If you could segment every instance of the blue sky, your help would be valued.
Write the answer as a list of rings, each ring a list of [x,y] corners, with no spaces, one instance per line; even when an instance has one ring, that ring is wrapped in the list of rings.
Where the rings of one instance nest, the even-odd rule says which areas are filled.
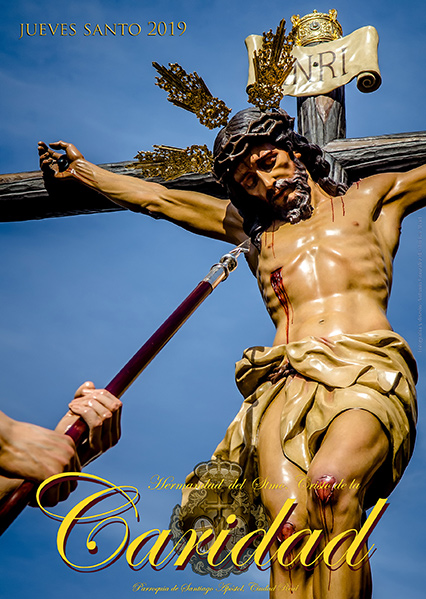
[[[379,59],[383,80],[382,88],[370,95],[360,94],[353,82],[346,87],[348,137],[424,130],[424,42],[425,12],[421,2],[404,5],[396,1],[354,2],[339,0],[328,6],[303,1],[266,7],[256,1],[138,0],[74,2],[69,4],[18,0],[3,7],[0,28],[0,173],[37,170],[36,141],[55,141],[60,138],[75,143],[88,159],[96,163],[130,160],[138,151],[159,143],[184,147],[196,142],[212,145],[215,133],[205,129],[189,114],[166,102],[166,93],[154,86],[153,60],[164,64],[175,61],[204,77],[213,94],[222,98],[236,111],[246,106],[247,57],[243,41],[247,35],[275,28],[281,18],[336,7],[345,33],[365,25],[375,25],[380,35]],[[170,224],[125,212],[0,225],[2,305],[0,317],[1,408],[13,417],[53,428],[79,384],[88,378],[103,387],[227,249],[226,245],[192,235]],[[141,523],[132,525],[132,538],[151,528],[167,528],[172,507],[181,499],[176,491],[149,491],[151,476],[173,476],[180,482],[198,461],[208,459],[242,402],[233,380],[233,366],[246,346],[271,344],[274,333],[252,277],[242,259],[238,270],[203,305],[124,397],[123,436],[118,446],[89,467],[88,471],[117,483],[139,487]],[[372,538],[378,549],[372,560],[375,599],[423,598],[425,581],[424,561],[425,424],[422,406],[426,380],[425,362],[418,341],[420,231],[425,224],[416,213],[404,223],[389,312],[391,323],[409,342],[419,362],[420,427],[415,455]],[[122,559],[102,572],[86,574],[72,571],[61,561],[55,546],[57,524],[29,507],[0,540],[0,598],[54,596],[60,587],[63,599],[82,593],[96,597],[131,597],[133,584],[143,582],[155,585],[210,584],[212,580],[173,570],[133,572]],[[20,23],[66,23],[76,23],[76,35],[20,37]],[[137,36],[84,36],[84,24],[120,23],[141,23],[142,33]],[[187,31],[181,36],[148,36],[148,21],[187,22]],[[267,582],[268,576],[251,569],[247,574],[228,579],[232,583]],[[287,97],[281,105],[294,115],[296,100]],[[82,561],[88,557],[81,546],[75,552]]]

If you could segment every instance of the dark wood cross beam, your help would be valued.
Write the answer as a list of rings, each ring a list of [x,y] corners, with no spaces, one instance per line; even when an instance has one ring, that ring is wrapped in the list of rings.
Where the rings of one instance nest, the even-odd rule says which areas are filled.
[[[0,175],[0,222],[22,221],[47,218],[115,211],[122,209],[101,195],[74,181],[45,182],[40,171]],[[349,139],[336,139],[326,144],[323,148],[332,166],[331,176],[338,180],[351,183],[376,173],[405,171],[426,163],[426,131],[421,132]],[[212,175],[189,174],[165,183],[167,187],[197,191],[221,198],[226,197],[222,188],[217,184]],[[119,163],[99,165],[116,173],[137,176],[137,171],[127,167],[128,161]]]
[[[0,222],[6,222],[19,221],[116,211],[124,209],[109,200],[101,194],[75,181],[56,181],[52,179],[45,180],[40,171],[0,175]],[[203,175],[192,173],[170,182],[165,183],[159,178],[150,180],[163,183],[169,187],[180,189],[191,189],[219,197],[225,198],[225,194],[220,185],[216,183],[212,175]],[[115,173],[137,176],[138,170],[127,168],[128,162],[104,164],[98,165]]]

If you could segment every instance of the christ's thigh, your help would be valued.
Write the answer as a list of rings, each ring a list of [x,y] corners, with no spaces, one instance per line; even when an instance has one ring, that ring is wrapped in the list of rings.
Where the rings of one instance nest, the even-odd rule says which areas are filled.
[[[365,492],[377,471],[384,462],[388,454],[389,448],[388,438],[379,420],[371,413],[362,409],[351,409],[342,413],[333,420],[326,433],[319,449],[313,458],[308,473],[311,480],[323,475],[332,475],[339,481],[350,484],[353,480]]]
[[[285,457],[282,448],[280,427],[282,408],[282,403],[285,399],[285,394],[279,394],[268,407],[262,419],[259,430],[257,442],[259,473],[259,484],[262,502],[270,518],[274,519],[287,499],[292,498],[297,504],[289,519],[298,530],[306,527],[307,523],[306,502],[307,496],[305,480],[307,475],[299,468]]]
[[[271,521],[276,517],[286,500],[290,498],[295,500],[295,506],[281,530],[271,548],[271,556],[275,553],[283,540],[295,532],[306,529],[308,520],[307,507],[306,474],[284,456],[281,443],[280,424],[284,393],[276,397],[268,408],[262,419],[259,430],[257,446],[258,452],[259,478],[259,485],[261,489],[261,499]],[[276,559],[272,562],[270,599],[277,599],[289,596],[295,599],[307,599],[312,596],[312,573],[305,570],[298,562],[292,567],[282,567]],[[292,553],[288,558],[289,563],[294,558]]]

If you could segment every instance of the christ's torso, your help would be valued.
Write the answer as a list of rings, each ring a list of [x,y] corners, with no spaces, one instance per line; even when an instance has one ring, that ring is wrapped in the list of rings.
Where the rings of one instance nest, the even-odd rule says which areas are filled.
[[[257,263],[257,278],[266,306],[277,329],[274,345],[295,341],[308,336],[328,337],[342,333],[353,334],[374,330],[391,328],[386,316],[386,310],[390,289],[392,273],[392,257],[396,249],[399,236],[398,223],[389,228],[389,216],[381,207],[368,188],[358,189],[355,184],[344,197],[329,198],[323,195],[317,200],[312,217],[295,225],[287,223],[275,223],[262,235],[260,252]]]

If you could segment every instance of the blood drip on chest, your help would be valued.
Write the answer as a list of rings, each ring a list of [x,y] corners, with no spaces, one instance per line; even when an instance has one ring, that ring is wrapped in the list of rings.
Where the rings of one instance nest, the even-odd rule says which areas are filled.
[[[274,230],[272,230],[272,235],[271,244],[273,256],[275,258],[276,256],[275,255],[274,238]]]
[[[289,343],[289,332],[290,322],[293,323],[293,309],[282,279],[282,273],[281,275],[282,268],[280,267],[271,273],[270,278],[270,282],[276,296],[284,310],[286,315],[286,342]]]
[[[275,230],[274,227],[270,233],[271,235],[270,240],[270,244],[268,243],[269,241],[269,232],[265,232],[265,240],[267,248],[272,250],[272,254],[274,258],[276,257],[275,252],[275,237],[274,232],[275,234]],[[274,221],[273,224],[274,226]]]
[[[332,222],[336,221],[335,220],[335,213],[334,208],[333,199],[334,198],[330,197],[331,209]],[[341,204],[342,210],[342,216],[345,216],[345,205],[343,197],[340,197]]]
[[[331,208],[332,222],[334,222],[335,218],[334,209],[333,200],[334,199],[330,197]]]

